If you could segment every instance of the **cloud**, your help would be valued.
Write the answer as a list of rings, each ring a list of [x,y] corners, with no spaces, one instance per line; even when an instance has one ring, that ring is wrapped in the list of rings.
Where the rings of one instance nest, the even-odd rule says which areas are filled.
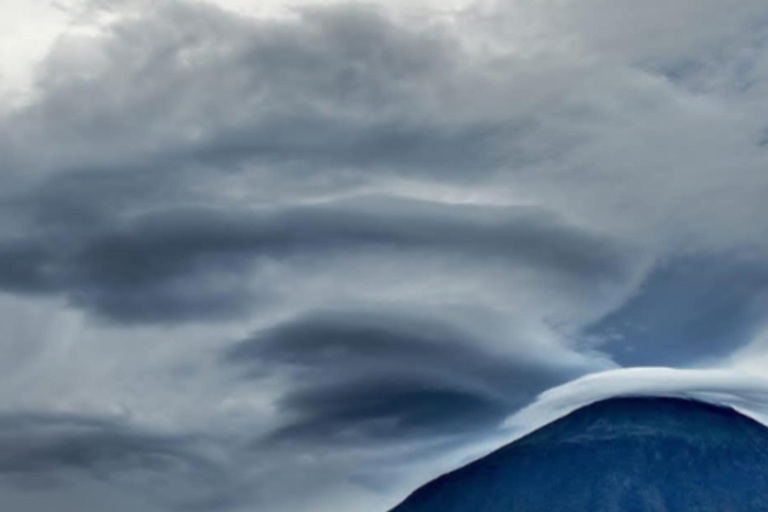
[[[303,171],[368,167],[413,172],[433,172],[458,176],[455,171],[491,164],[495,157],[494,139],[508,130],[484,119],[458,119],[447,123],[436,115],[432,86],[456,72],[458,45],[441,31],[417,29],[395,22],[382,8],[354,6],[297,10],[298,20],[262,22],[244,19],[203,4],[168,2],[150,12],[139,9],[134,19],[103,29],[108,32],[85,52],[78,38],[63,39],[49,59],[40,83],[45,93],[40,100],[13,120],[22,150],[32,143],[52,142],[33,164],[66,167],[114,168],[119,165],[143,168],[153,163],[181,168],[191,165],[213,166],[219,172],[249,163],[266,163],[288,169],[299,166]],[[14,153],[22,163],[32,155]],[[89,109],[76,108],[87,101]]]
[[[123,490],[130,489],[141,495],[143,499],[127,501],[148,510],[170,510],[178,504],[191,503],[215,491],[223,471],[208,454],[204,444],[190,435],[186,437],[157,433],[132,426],[120,420],[69,414],[35,413],[4,413],[0,419],[0,485],[3,489],[1,502],[8,504],[19,498],[18,489],[26,489],[43,497],[59,496],[65,508],[74,503],[84,507],[101,499],[108,500],[110,495],[124,502]],[[91,490],[78,497],[78,488]],[[32,511],[42,509],[28,501]]]
[[[455,257],[470,274],[475,267],[504,265],[530,271],[567,286],[588,289],[598,280],[608,285],[618,285],[630,277],[636,265],[627,248],[607,238],[573,226],[542,210],[526,207],[460,206],[387,197],[372,197],[321,205],[264,210],[254,209],[181,208],[138,215],[123,221],[68,226],[41,229],[42,234],[2,241],[0,286],[10,291],[32,293],[63,293],[73,303],[116,321],[130,322],[177,321],[224,318],[247,314],[252,304],[278,294],[271,282],[259,282],[258,266],[272,261],[291,266],[314,265],[341,255],[386,253],[407,271],[412,258],[431,253],[436,258]],[[255,285],[248,280],[254,274]]]
[[[677,7],[642,8],[617,2],[592,2],[557,10],[504,3],[487,15],[502,19],[533,17],[541,26],[530,60],[522,49],[501,43],[502,55],[477,51],[472,23],[459,17],[453,25],[404,21],[377,7],[343,6],[300,9],[292,20],[249,20],[203,4],[164,3],[161,9],[142,10],[103,29],[106,34],[89,42],[85,57],[79,45],[62,40],[41,77],[39,101],[5,122],[8,170],[89,171],[154,177],[170,202],[204,201],[289,202],[331,194],[348,194],[401,181],[429,190],[437,180],[506,202],[522,197],[592,224],[647,242],[649,248],[685,237],[695,243],[722,246],[765,238],[751,218],[758,216],[765,154],[760,148],[765,124],[751,102],[740,104],[714,85],[702,93],[677,86],[659,66],[682,68],[685,60],[719,48],[724,37],[734,53],[760,35],[756,2],[729,12],[709,1],[701,11],[688,1]],[[615,30],[617,17],[630,7],[637,15],[639,32],[660,35],[642,39],[633,31]],[[731,82],[726,57],[716,60],[706,80]],[[680,29],[690,13],[706,21],[694,32]],[[680,53],[668,66],[654,63],[670,46]],[[758,50],[742,58],[756,74],[761,67]],[[691,44],[680,44],[680,33],[691,34]]]
[[[585,359],[568,365],[549,362],[525,350],[529,340],[520,340],[522,347],[515,355],[481,348],[490,345],[471,334],[445,323],[409,314],[377,311],[353,310],[320,312],[272,327],[236,345],[226,353],[225,361],[243,369],[247,377],[258,379],[281,365],[295,372],[294,382],[277,404],[289,421],[275,433],[275,440],[308,440],[314,442],[369,442],[474,432],[494,429],[508,412],[524,404],[540,390],[589,370],[595,363]]]
[[[768,411],[764,398],[768,390],[768,381],[762,378],[728,370],[683,370],[668,368],[633,368],[607,371],[586,376],[561,386],[549,390],[540,395],[534,403],[522,409],[507,421],[508,426],[523,431],[532,429],[555,420],[582,406],[611,397],[622,396],[662,396],[688,398],[730,406],[768,425]]]
[[[0,468],[0,472],[6,474],[34,474],[72,469],[98,473],[133,469],[150,470],[154,468],[161,472],[169,466],[182,464],[187,465],[194,460],[186,451],[184,444],[171,438],[155,437],[126,429],[114,424],[84,418],[61,416],[21,415],[4,417],[0,422],[4,447]]]

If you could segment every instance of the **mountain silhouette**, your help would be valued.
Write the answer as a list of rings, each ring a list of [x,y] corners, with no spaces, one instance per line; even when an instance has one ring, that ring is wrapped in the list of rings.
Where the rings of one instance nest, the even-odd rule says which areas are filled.
[[[730,408],[684,399],[652,397],[630,397],[605,400],[581,408],[551,423],[471,464],[436,479],[416,491],[391,512],[768,512],[768,428]]]

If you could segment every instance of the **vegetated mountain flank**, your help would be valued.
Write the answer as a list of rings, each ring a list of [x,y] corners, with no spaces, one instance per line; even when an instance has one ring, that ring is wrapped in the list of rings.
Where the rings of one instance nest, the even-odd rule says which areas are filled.
[[[415,492],[391,512],[768,512],[768,428],[729,408],[684,399],[652,397],[625,397],[597,402],[575,411],[465,467],[436,479]]]

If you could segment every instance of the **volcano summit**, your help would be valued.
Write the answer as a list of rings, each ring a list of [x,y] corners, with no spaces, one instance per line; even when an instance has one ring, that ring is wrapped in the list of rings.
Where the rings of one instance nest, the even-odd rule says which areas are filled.
[[[643,397],[610,398],[588,405],[561,418],[477,461],[435,480],[416,491],[392,512],[768,512],[768,428],[730,408],[677,398]]]

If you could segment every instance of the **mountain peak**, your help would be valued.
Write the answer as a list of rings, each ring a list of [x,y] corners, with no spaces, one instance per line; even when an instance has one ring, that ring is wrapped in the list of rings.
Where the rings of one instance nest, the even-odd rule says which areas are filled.
[[[441,477],[418,490],[391,512],[541,512],[553,510],[560,512],[721,512],[725,511],[754,512],[768,510],[768,428],[730,408],[679,398],[651,397],[619,397],[596,402],[581,408],[465,467]]]

